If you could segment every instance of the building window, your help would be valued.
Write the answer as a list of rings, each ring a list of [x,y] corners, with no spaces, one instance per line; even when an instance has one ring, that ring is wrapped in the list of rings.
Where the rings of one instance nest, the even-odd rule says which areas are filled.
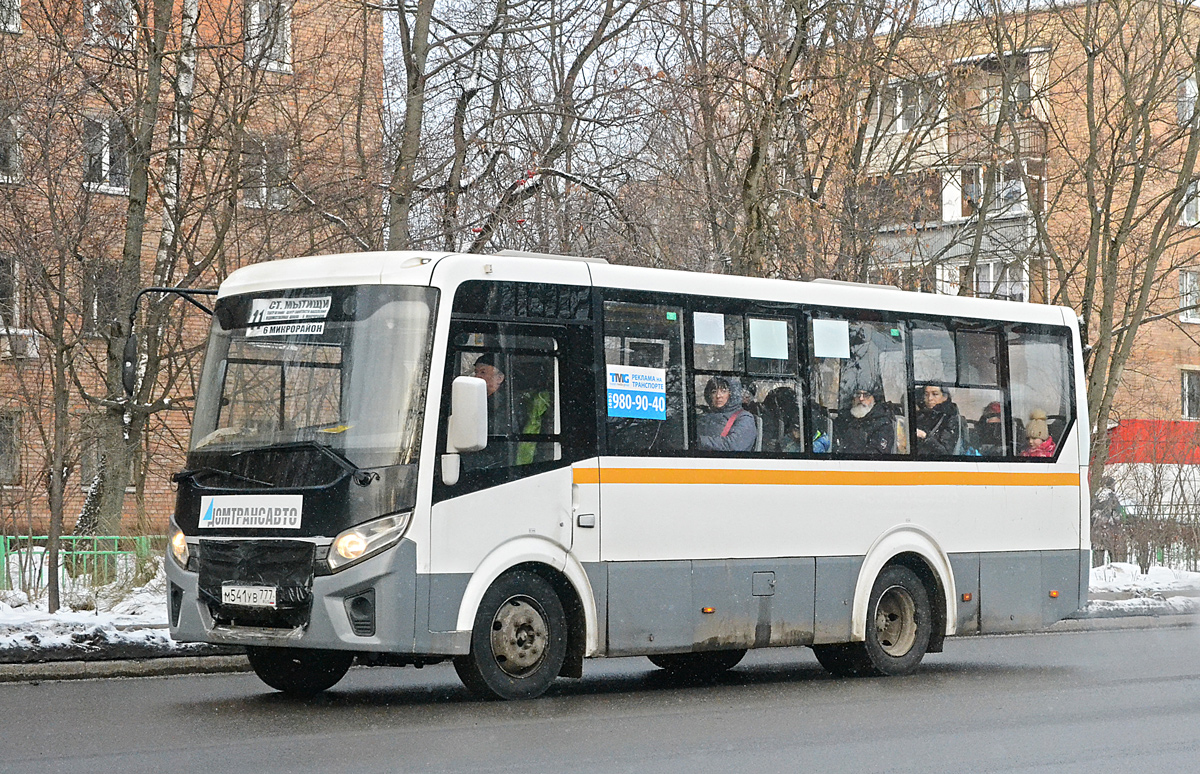
[[[243,202],[249,206],[279,209],[287,205],[289,198],[288,183],[289,179],[288,148],[286,139],[281,136],[264,138],[248,138],[243,145],[242,176]]]
[[[998,58],[987,59],[981,65],[981,83],[979,88],[980,118],[983,124],[993,126],[1001,120],[1019,120],[1031,117],[1032,96],[1028,54],[1014,54]]]
[[[1197,182],[1194,181],[1188,185],[1185,199],[1183,205],[1181,221],[1184,226],[1195,226],[1200,225],[1200,193]]]
[[[19,118],[16,109],[4,103],[0,103],[0,183],[12,183],[20,181],[22,174],[22,159],[21,136]]]
[[[9,254],[0,254],[0,325],[5,330],[20,327],[19,308],[19,301],[17,291],[15,257]]]
[[[1200,370],[1185,370],[1181,372],[1182,386],[1181,394],[1182,416],[1186,419],[1200,419]]]
[[[0,32],[15,33],[21,33],[21,7],[20,0],[0,0]]]
[[[290,0],[247,0],[246,13],[246,57],[251,66],[270,70],[287,71],[291,66],[291,44],[292,6]]]
[[[879,94],[877,104],[873,106],[871,122],[875,133],[902,133],[911,130],[921,123],[923,117],[929,117],[936,88],[935,81],[919,81],[917,82],[892,82],[883,87]]]
[[[0,484],[7,485],[14,485],[20,482],[20,429],[19,414],[11,411],[0,412]]]
[[[87,33],[86,44],[94,46],[107,46],[118,49],[131,49],[134,38],[134,11],[130,0],[88,0],[86,22]]]
[[[103,336],[108,333],[112,322],[122,317],[119,312],[117,299],[119,292],[118,274],[117,267],[113,262],[97,261],[87,267],[84,278],[82,320],[84,333]]]
[[[1186,75],[1179,78],[1177,93],[1177,115],[1179,124],[1186,125],[1192,122],[1195,114],[1195,108],[1198,92],[1196,75]]]
[[[1027,296],[1027,280],[1021,266],[1005,264],[1001,261],[978,261],[973,268],[969,265],[961,266],[959,270],[959,286],[969,288],[972,294],[978,297],[1017,301],[1024,301]]]
[[[1194,270],[1181,270],[1179,276],[1179,285],[1180,289],[1179,304],[1182,310],[1180,314],[1180,320],[1190,322],[1200,322],[1200,309],[1195,308],[1191,309],[1186,308],[1200,303],[1200,271]]]
[[[84,146],[86,161],[84,180],[87,185],[97,190],[114,193],[128,193],[129,164],[128,153],[130,138],[120,117],[112,116],[105,118],[87,118],[84,122]]]

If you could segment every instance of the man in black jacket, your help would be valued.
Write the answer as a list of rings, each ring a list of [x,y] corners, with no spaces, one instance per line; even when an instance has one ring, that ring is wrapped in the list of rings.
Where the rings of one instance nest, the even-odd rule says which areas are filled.
[[[877,401],[875,394],[867,390],[860,389],[853,392],[850,410],[842,411],[835,421],[834,434],[834,450],[838,452],[864,454],[888,454],[892,452],[894,437],[893,423],[891,413]]]

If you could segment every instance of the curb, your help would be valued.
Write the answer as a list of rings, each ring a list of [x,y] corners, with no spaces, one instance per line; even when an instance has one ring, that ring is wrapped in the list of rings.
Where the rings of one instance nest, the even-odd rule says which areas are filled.
[[[0,664],[0,683],[15,682],[28,682],[35,683],[42,680],[58,680],[164,676],[188,674],[234,673],[250,671],[249,663],[245,655],[221,656],[178,656],[131,660],[85,661],[59,661],[36,663]]]
[[[1126,629],[1173,628],[1189,627],[1200,625],[1200,615],[1192,614],[1171,614],[1167,615],[1141,615],[1064,619],[1046,628],[1046,633],[1118,630]]]

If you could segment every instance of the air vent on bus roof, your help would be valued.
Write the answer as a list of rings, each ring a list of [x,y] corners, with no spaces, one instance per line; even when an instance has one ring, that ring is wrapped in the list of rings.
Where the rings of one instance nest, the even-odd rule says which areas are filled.
[[[602,258],[571,256],[530,252],[511,250],[502,250],[493,254],[497,256],[536,258],[541,259],[576,261],[594,263],[609,263],[606,259]]]

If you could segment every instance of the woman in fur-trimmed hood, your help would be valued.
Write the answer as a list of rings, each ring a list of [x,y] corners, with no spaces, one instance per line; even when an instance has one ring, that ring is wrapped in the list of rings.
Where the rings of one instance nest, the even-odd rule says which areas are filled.
[[[736,378],[712,377],[705,387],[705,397],[709,410],[698,418],[697,427],[700,448],[718,451],[753,451],[757,437],[757,427],[753,416],[742,407],[743,395],[740,381]]]

